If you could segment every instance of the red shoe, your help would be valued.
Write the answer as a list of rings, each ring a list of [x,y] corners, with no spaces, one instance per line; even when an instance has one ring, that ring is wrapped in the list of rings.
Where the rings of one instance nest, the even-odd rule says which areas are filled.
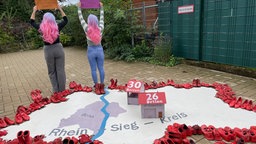
[[[78,84],[74,81],[71,81],[69,85],[70,90],[71,89],[74,89],[77,85]]]
[[[147,90],[151,87],[147,84],[149,83],[144,82],[144,86],[145,90]]]
[[[174,86],[175,84],[173,80],[169,80],[168,78],[167,82],[167,85]]]
[[[16,111],[16,113],[23,113],[21,112],[28,114],[32,113],[31,112],[31,109],[21,105],[19,106],[18,107]]]
[[[15,123],[15,121],[14,121],[9,118],[5,116],[4,118],[4,122],[5,121],[7,125],[14,125]]]
[[[249,103],[250,102],[246,99],[241,105],[240,108],[245,109]]]
[[[218,131],[222,138],[227,141],[231,141],[231,137],[230,139],[229,133],[222,128],[218,128]]]
[[[105,85],[104,84],[100,84],[100,92],[101,94],[105,94],[105,90],[103,89],[105,89]]]
[[[1,118],[0,119],[0,128],[4,128],[8,126],[6,122]]]
[[[231,140],[235,140],[236,138],[236,133],[235,135],[234,130],[227,126],[223,128],[225,129],[223,130],[227,131],[231,139]]]
[[[74,144],[78,144],[79,140],[75,137],[70,138],[73,140]]]
[[[201,86],[200,81],[199,79],[195,79],[192,81],[192,85],[195,87],[200,87]]]
[[[167,85],[163,82],[159,82],[157,85],[158,88],[166,86]]]
[[[70,140],[72,140],[68,137],[67,137],[63,139],[62,144],[70,144]]]
[[[83,88],[81,84],[78,84],[74,89],[75,92],[82,91],[83,91]]]
[[[86,85],[83,89],[83,91],[88,92],[92,92],[92,88],[87,86]]]
[[[252,111],[256,112],[256,105],[254,105]]]
[[[19,142],[19,144],[26,144],[24,139],[24,135],[23,131],[19,131],[17,134],[17,138]]]
[[[192,130],[193,135],[202,135],[203,133],[200,126],[198,125],[194,125],[192,126],[193,132]]]
[[[158,85],[156,81],[152,81],[150,85],[149,84],[150,88],[155,89],[159,86]]]
[[[92,142],[91,138],[93,137],[86,134],[83,134],[79,136],[79,143],[85,143]]]
[[[243,128],[242,131],[242,137],[241,137],[245,142],[249,142],[250,140],[250,138],[251,134],[249,130],[245,128]]]
[[[163,138],[155,139],[153,143],[154,144],[175,144],[172,140],[168,138],[162,137]]]
[[[182,138],[186,138],[187,136],[191,136],[192,134],[192,127],[188,126],[184,124],[183,124],[179,126],[179,132],[180,130],[182,134]]]
[[[102,144],[104,143],[98,140],[95,140],[91,143],[94,144]]]
[[[9,133],[5,130],[1,131],[0,132],[0,137],[7,135]]]
[[[202,131],[204,136],[207,140],[214,140],[213,130],[212,127],[210,128],[205,125],[202,125],[201,128]]]
[[[189,89],[194,87],[190,84],[188,83],[187,83],[186,83],[182,85],[185,89]]]
[[[28,116],[26,113],[20,113],[20,114],[24,121],[26,121],[30,120],[29,114]]]
[[[120,91],[125,91],[127,86],[126,84],[124,85],[120,85],[116,88]]]
[[[25,144],[32,144],[33,140],[31,136],[30,135],[30,131],[26,130],[23,132],[24,140]]]
[[[249,130],[250,138],[250,142],[256,143],[256,131]]]
[[[211,87],[211,85],[207,83],[201,82],[201,86],[207,87]]]
[[[226,141],[231,142],[229,141],[235,140],[235,136],[236,136],[232,129],[228,128],[230,127],[226,127],[224,128],[218,128],[218,131],[223,139]]]
[[[115,88],[114,85],[115,83],[114,79],[112,79],[110,80],[111,84],[107,87],[110,89],[114,89]]]
[[[38,103],[34,103],[36,102],[32,103],[29,105],[29,107],[32,112],[40,109],[41,107],[42,109],[42,105]],[[21,111],[21,113],[22,113],[22,112]]]
[[[117,86],[117,84],[118,80],[116,78],[115,81],[113,85],[115,89]]]
[[[44,105],[50,104],[51,102],[51,100],[49,98],[45,97],[44,99],[43,97],[41,103]]]
[[[231,107],[234,107],[237,102],[237,98],[235,96],[229,103],[230,108]]]
[[[242,104],[242,100],[243,101],[241,97],[240,96],[237,100],[237,101],[234,107],[236,108],[240,108]]]
[[[100,88],[100,84],[97,83],[95,86],[95,88],[94,92],[98,95],[102,94],[101,93]]]
[[[182,136],[181,132],[178,130],[178,128],[172,125],[168,125],[167,130],[165,132],[165,138],[181,138]]]
[[[33,138],[33,142],[37,144],[43,144],[46,143],[42,140],[45,138],[45,135],[37,135]]]
[[[19,113],[15,115],[15,121],[17,124],[21,124],[23,122],[23,118],[22,117]]]
[[[54,138],[53,144],[62,144],[62,138],[60,137],[55,139]]]
[[[221,141],[222,139],[222,138],[218,130],[216,129],[213,130],[214,139],[217,141]]]
[[[6,141],[3,143],[1,143],[1,140],[0,143],[1,144],[19,144],[19,141],[16,137],[15,139],[7,141],[6,143]]]
[[[253,104],[252,100],[249,100],[249,101],[246,107],[244,108],[247,110],[252,111],[253,109]]]

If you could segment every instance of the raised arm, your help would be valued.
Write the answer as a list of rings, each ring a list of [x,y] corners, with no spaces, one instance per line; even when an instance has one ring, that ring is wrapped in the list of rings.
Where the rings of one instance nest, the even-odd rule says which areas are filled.
[[[66,16],[66,15],[61,6],[59,5],[58,4],[58,8],[62,16],[62,17]]]
[[[37,6],[34,6],[33,9],[30,19],[36,20],[35,19],[35,15],[37,10]]]
[[[65,13],[60,5],[58,5],[58,9],[60,12],[63,19],[59,24],[58,22],[59,30],[63,30],[61,29],[64,28],[64,26],[68,23],[68,19]]]
[[[85,33],[87,30],[87,24],[84,19],[82,13],[81,9],[80,5],[81,7],[80,1],[77,5],[78,11],[78,15],[79,19]]]
[[[102,32],[104,28],[104,12],[103,3],[100,2],[100,7],[101,5],[100,12],[100,17],[99,26],[101,29]]]
[[[34,28],[39,29],[39,24],[36,24],[35,19],[36,12],[37,10],[37,6],[34,6],[33,9],[30,19],[30,23]]]

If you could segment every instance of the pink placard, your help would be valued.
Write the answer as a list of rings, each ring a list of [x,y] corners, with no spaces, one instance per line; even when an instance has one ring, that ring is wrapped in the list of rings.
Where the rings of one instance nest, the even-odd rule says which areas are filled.
[[[100,0],[80,0],[81,4],[81,8],[88,9],[95,9],[100,8]]]

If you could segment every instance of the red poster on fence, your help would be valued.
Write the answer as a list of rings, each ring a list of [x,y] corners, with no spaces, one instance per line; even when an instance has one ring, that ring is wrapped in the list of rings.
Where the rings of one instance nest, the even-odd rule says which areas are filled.
[[[100,0],[80,0],[81,4],[81,8],[88,9],[95,9],[100,8]]]
[[[36,5],[39,10],[48,9],[53,9],[58,8],[58,4],[57,0],[35,0],[35,3]]]

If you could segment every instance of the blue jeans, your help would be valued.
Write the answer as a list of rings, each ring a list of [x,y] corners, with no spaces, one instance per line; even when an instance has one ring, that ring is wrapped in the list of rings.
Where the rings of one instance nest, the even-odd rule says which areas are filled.
[[[105,74],[104,69],[104,54],[103,47],[100,45],[96,46],[88,46],[87,53],[87,55],[91,70],[91,74],[94,84],[97,84],[98,82],[97,74],[97,70],[98,68],[100,79],[100,83],[104,83]]]

